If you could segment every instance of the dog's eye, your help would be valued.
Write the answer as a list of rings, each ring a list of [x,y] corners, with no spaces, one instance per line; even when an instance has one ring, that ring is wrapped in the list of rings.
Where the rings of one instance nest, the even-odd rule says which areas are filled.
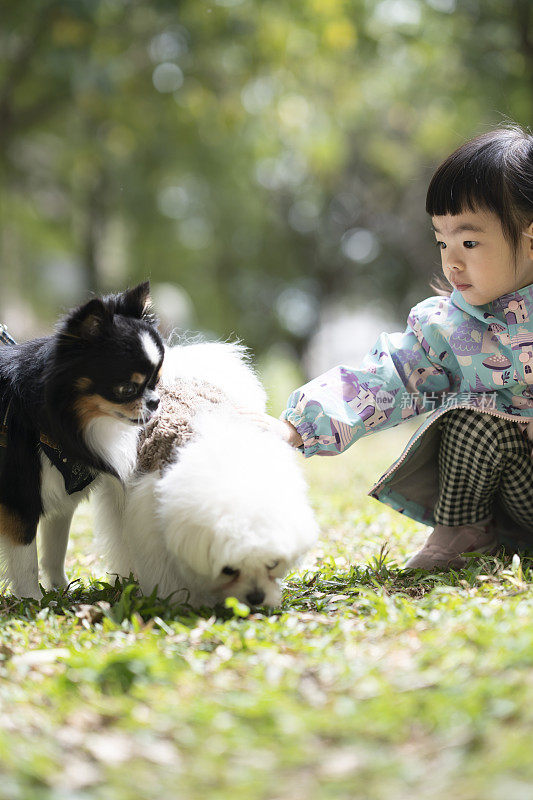
[[[132,397],[138,393],[139,385],[133,382],[126,382],[115,387],[114,388],[114,393],[120,400],[128,399]]]
[[[224,574],[230,576],[234,576],[239,574],[239,570],[232,568],[229,566],[225,566],[222,570],[222,574]]]
[[[280,561],[278,560],[276,560],[266,566],[267,570],[271,570],[275,568],[279,565]]]

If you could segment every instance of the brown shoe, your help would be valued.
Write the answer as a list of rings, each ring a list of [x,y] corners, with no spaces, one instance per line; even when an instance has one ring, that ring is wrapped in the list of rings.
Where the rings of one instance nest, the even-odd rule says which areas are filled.
[[[489,518],[473,524],[461,526],[451,526],[437,525],[426,541],[422,549],[406,561],[405,568],[412,568],[431,569],[437,567],[442,567],[458,569],[466,565],[467,559],[461,558],[461,553],[474,552],[487,553],[495,549],[497,545],[497,540],[491,528]]]

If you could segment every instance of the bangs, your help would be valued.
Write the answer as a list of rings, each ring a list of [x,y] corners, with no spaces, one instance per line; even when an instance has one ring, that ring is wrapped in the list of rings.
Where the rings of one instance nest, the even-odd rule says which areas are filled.
[[[484,137],[468,142],[453,153],[441,164],[431,179],[426,198],[426,211],[431,216],[456,215],[469,211],[487,210],[495,213],[501,218],[505,216],[505,193],[502,176],[501,161],[501,150],[488,134],[486,144],[481,141]]]

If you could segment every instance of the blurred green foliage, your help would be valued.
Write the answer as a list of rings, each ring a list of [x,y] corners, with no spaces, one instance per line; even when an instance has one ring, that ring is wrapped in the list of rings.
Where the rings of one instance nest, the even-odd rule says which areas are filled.
[[[113,290],[149,275],[155,283],[180,285],[192,299],[195,314],[190,324],[224,337],[234,332],[260,352],[276,341],[288,341],[298,354],[316,326],[321,306],[336,299],[367,304],[378,299],[400,316],[427,292],[427,282],[438,263],[424,211],[425,188],[435,165],[463,140],[509,118],[527,126],[531,119],[533,100],[533,4],[526,0],[219,0],[0,0],[0,161],[1,201],[0,320],[30,310],[47,325],[60,309],[84,299],[87,290]]]

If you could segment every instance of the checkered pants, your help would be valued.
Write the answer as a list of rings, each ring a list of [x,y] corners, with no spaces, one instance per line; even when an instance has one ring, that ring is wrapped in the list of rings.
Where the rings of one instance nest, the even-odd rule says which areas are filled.
[[[533,466],[530,444],[516,423],[499,417],[466,409],[455,409],[444,415],[440,423],[442,435],[438,458],[439,468],[439,495],[434,514],[437,523],[450,526],[456,526],[477,522],[492,515],[493,503],[498,500],[513,520],[526,528],[533,530]]]

